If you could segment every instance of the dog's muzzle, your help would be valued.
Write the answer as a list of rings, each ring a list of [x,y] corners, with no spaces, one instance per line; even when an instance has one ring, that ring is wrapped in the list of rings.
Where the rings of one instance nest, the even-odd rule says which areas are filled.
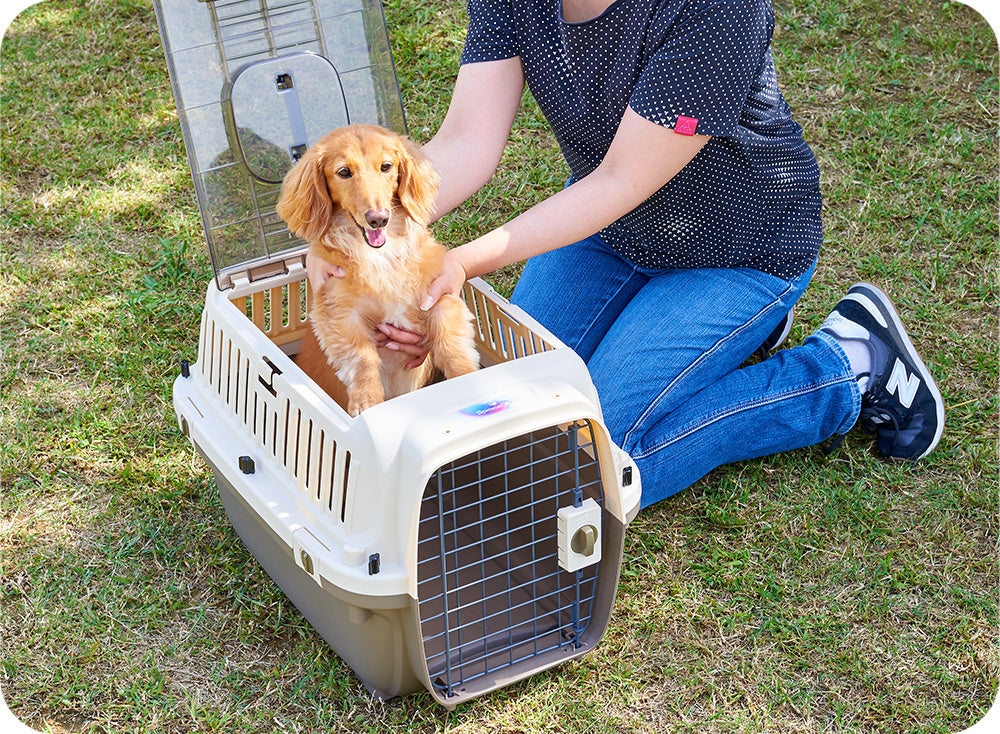
[[[369,229],[362,226],[355,221],[355,223],[361,232],[366,244],[373,248],[379,248],[385,244],[386,240],[386,232],[385,228]]]

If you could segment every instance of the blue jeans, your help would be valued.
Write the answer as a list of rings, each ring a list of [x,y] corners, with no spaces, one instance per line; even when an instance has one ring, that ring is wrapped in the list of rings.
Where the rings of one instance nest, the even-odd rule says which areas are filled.
[[[635,460],[641,472],[643,508],[677,492],[720,465],[815,444],[851,428],[859,416],[861,396],[848,359],[832,337],[817,331],[798,347],[780,350],[758,364],[739,368],[764,341],[803,293],[811,278],[813,269],[791,282],[750,268],[647,270],[619,257],[597,236],[528,260],[511,299],[585,359],[601,400],[604,419],[614,441]]]

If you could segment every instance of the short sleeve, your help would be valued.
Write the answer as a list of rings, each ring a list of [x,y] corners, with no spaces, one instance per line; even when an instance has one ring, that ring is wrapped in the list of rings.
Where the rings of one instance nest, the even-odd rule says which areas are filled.
[[[507,59],[518,56],[513,11],[510,0],[470,0],[468,4],[469,23],[465,43],[460,62],[463,64]]]
[[[757,0],[696,0],[687,6],[663,34],[661,42],[644,66],[629,103],[634,111],[653,122],[671,128],[677,128],[679,115],[688,118],[686,131],[700,134],[726,136],[734,132],[750,92],[768,56],[773,27],[773,16],[770,3]]]

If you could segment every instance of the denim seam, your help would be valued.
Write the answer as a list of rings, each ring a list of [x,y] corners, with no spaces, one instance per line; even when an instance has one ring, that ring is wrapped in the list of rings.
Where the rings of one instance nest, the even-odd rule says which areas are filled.
[[[718,351],[722,346],[756,322],[762,315],[775,307],[793,288],[792,284],[788,283],[786,289],[774,300],[767,306],[759,311],[753,318],[715,343],[710,349],[703,353],[672,380],[646,408],[623,438],[623,445],[629,446],[632,436],[645,422],[652,413],[673,390],[679,381],[698,366],[711,355]]]
[[[632,459],[637,460],[644,459],[676,442],[693,434],[721,420],[751,409],[760,407],[799,397],[806,394],[840,384],[855,382],[852,376],[848,378],[844,376],[785,392],[765,400],[760,400],[744,403],[728,411],[718,413],[682,432],[641,452],[632,453]],[[857,392],[856,388],[852,392],[852,396]]]
[[[607,309],[608,305],[612,302],[638,272],[633,268],[632,272],[621,282],[616,290],[603,303],[601,310],[598,314],[593,314],[591,319],[587,327],[576,342],[578,347],[583,345],[596,325],[598,315]]]

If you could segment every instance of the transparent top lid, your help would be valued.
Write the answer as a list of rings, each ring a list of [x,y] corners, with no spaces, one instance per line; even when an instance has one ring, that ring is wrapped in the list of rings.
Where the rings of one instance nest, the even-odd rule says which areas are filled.
[[[406,125],[380,0],[155,0],[155,4],[174,93],[197,196],[219,288],[231,287],[231,274],[302,246],[274,212],[283,176],[304,151],[330,130],[351,123],[368,122],[406,133]]]

